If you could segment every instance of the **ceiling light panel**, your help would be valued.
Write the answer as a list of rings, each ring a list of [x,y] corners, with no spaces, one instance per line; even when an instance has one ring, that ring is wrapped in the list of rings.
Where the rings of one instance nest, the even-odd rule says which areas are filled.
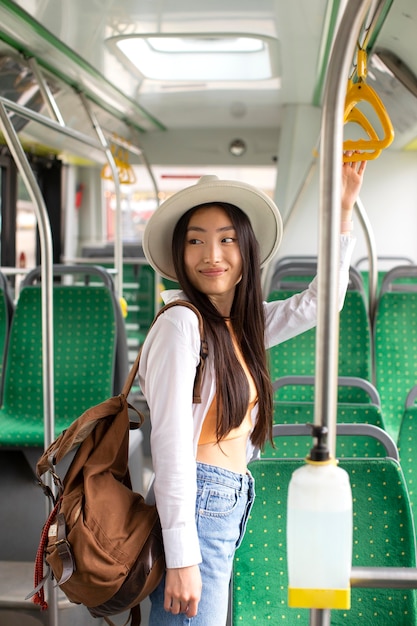
[[[227,33],[212,35],[197,33],[193,34],[144,34],[113,37],[107,40],[110,49],[121,61],[142,78],[167,81],[251,81],[272,79],[279,76],[279,48],[278,41],[272,37],[254,36],[245,34]]]

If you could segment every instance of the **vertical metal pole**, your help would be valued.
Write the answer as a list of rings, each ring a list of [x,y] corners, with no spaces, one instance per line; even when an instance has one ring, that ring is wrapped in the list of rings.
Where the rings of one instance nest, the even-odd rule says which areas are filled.
[[[42,264],[41,270],[42,284],[42,326],[43,360],[44,409],[45,431],[45,449],[54,441],[54,398],[53,335],[53,294],[52,290],[53,280],[53,250],[49,219],[45,203],[35,177],[14,128],[9,119],[4,105],[0,101],[0,124],[8,145],[33,203],[38,224],[40,240]]]
[[[335,457],[336,441],[337,388],[339,332],[338,282],[340,247],[339,240],[341,213],[341,169],[343,146],[343,118],[346,89],[346,80],[359,36],[361,28],[372,0],[350,0],[347,5],[337,33],[329,64],[323,105],[320,162],[320,204],[319,227],[318,282],[318,310],[316,352],[315,407],[314,423],[328,427],[327,442],[331,455]],[[310,626],[330,626],[330,610],[311,609],[310,614]]]
[[[369,265],[369,316],[372,323],[373,323],[376,308],[378,276],[377,267],[377,262],[376,245],[373,230],[367,215],[363,204],[359,198],[357,198],[355,206],[357,215],[361,224],[365,238],[368,251]]]
[[[310,609],[310,619],[309,626],[330,626],[331,622],[331,611],[327,609]]]
[[[350,0],[347,5],[337,33],[328,69],[323,107],[320,158],[320,205],[319,228],[318,281],[318,308],[316,354],[315,424],[328,427],[328,444],[331,454],[335,456],[339,329],[338,292],[338,282],[340,247],[339,239],[341,212],[341,168],[343,148],[343,118],[347,79],[361,28],[372,0]]]
[[[156,202],[158,207],[160,203],[158,185],[152,170],[150,163],[147,158],[146,154],[144,153],[142,149],[140,149],[140,157],[152,181],[152,182],[154,189]]]
[[[123,294],[123,252],[122,229],[121,195],[119,177],[119,173],[111,150],[104,134],[96,117],[89,104],[87,99],[83,93],[80,93],[80,98],[95,131],[104,150],[105,155],[111,169],[115,187],[116,203],[116,217],[115,240],[114,244],[115,258],[114,260],[116,272],[115,282],[116,288],[116,293],[120,298]]]
[[[46,450],[55,438],[54,429],[55,425],[54,406],[54,363],[53,340],[53,252],[52,239],[48,214],[43,198],[38,185],[15,130],[9,119],[4,103],[0,102],[0,125],[7,143],[33,203],[38,224],[41,250],[41,269],[42,333],[43,398],[44,402],[44,446]],[[48,597],[49,607],[48,618],[50,626],[58,626],[58,589],[52,580],[48,581]]]

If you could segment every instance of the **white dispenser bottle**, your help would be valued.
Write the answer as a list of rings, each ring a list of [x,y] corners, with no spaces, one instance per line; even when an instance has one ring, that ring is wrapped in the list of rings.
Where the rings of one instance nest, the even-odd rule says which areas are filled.
[[[349,477],[346,471],[337,466],[337,461],[329,456],[328,448],[322,444],[322,438],[326,431],[323,427],[313,426],[313,435],[318,441],[311,451],[305,465],[295,471],[289,485],[287,513],[287,545],[289,586],[288,603],[293,607],[327,609],[350,609],[350,579],[352,559],[352,496]]]

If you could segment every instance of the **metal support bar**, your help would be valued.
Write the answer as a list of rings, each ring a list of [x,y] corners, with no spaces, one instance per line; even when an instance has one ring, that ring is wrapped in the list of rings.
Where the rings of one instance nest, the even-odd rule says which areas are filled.
[[[373,324],[376,307],[378,277],[376,243],[372,227],[363,204],[359,198],[357,198],[355,206],[357,215],[361,224],[365,238],[368,251],[369,265],[369,316]]]
[[[102,127],[103,132],[113,144],[118,145],[132,154],[139,156],[145,167],[152,181],[153,186],[155,195],[155,199],[158,207],[159,205],[159,191],[157,183],[150,164],[143,150],[137,145],[133,145],[129,142],[121,138],[116,136],[110,131]]]
[[[350,582],[352,587],[371,588],[404,589],[413,589],[417,588],[417,568],[383,567],[352,567]]]
[[[13,126],[10,121],[4,105],[0,101],[0,124],[10,150],[33,203],[38,224],[39,230],[42,265],[42,330],[43,352],[43,365],[45,444],[45,449],[54,441],[54,390],[53,337],[53,278],[52,274],[53,250],[49,219],[45,203],[35,177]]]
[[[83,93],[79,93],[80,97],[82,103],[101,144],[110,167],[115,187],[116,205],[116,221],[114,251],[114,264],[117,271],[115,279],[115,289],[116,293],[120,298],[123,294],[123,252],[122,229],[121,194],[118,169],[116,165],[114,157],[107,140],[101,128],[96,116],[92,110],[86,97]]]
[[[358,423],[337,423],[336,428],[337,436],[358,436],[371,437],[383,445],[387,456],[399,462],[398,450],[394,441],[386,431],[372,424]],[[311,435],[311,428],[309,424],[273,424],[273,437],[302,436],[307,436]]]
[[[14,112],[26,119],[36,122],[48,128],[75,140],[76,140],[90,147],[103,152],[103,147],[100,143],[78,131],[72,129],[61,125],[55,121],[45,116],[25,107],[3,97],[0,97],[0,102],[4,105],[6,109]]]
[[[37,81],[46,106],[52,119],[59,123],[60,126],[65,126],[65,122],[60,111],[55,99],[50,89],[48,84],[39,68],[38,64],[35,58],[31,56],[28,60],[29,66]]]
[[[322,121],[320,164],[319,252],[318,259],[318,304],[316,361],[315,423],[328,427],[328,445],[331,454],[335,456],[338,359],[339,316],[338,303],[338,284],[340,245],[341,193],[341,168],[343,149],[343,118],[346,89],[346,81],[360,30],[365,18],[371,0],[350,0],[347,5],[337,33],[329,65],[324,98]]]
[[[138,147],[132,144],[128,141],[123,138],[116,135],[113,132],[102,126],[101,125],[101,129],[104,135],[109,139],[111,143],[137,156],[142,157],[142,150]]]
[[[309,622],[310,626],[330,626],[331,622],[331,614],[330,610],[326,609],[310,609],[310,620]]]
[[[155,197],[157,205],[158,207],[160,203],[160,202],[158,185],[152,170],[150,163],[147,158],[145,153],[141,150],[141,158],[145,166],[152,181],[155,193]]]
[[[54,405],[54,363],[53,340],[53,278],[52,274],[53,256],[53,249],[49,218],[45,204],[37,182],[15,130],[9,119],[4,103],[0,100],[0,125],[8,146],[33,203],[38,224],[40,241],[42,268],[42,285],[41,294],[42,316],[42,361],[43,383],[44,419],[44,445],[45,449],[52,443],[55,437],[54,428],[55,424]],[[48,599],[50,607],[48,617],[50,626],[58,626],[58,601],[57,588],[51,579],[48,583]]]

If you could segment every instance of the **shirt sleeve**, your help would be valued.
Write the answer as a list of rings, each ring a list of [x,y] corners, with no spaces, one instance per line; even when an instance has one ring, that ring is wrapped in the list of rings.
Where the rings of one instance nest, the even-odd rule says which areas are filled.
[[[264,303],[266,333],[265,334],[265,344],[266,348],[276,345],[312,328],[317,324],[317,304],[318,300],[317,285],[317,277],[315,277],[306,290],[284,300]],[[349,279],[349,268],[355,240],[348,235],[341,235],[340,240],[339,290],[339,310],[342,309]]]
[[[151,452],[155,477],[154,484],[155,500],[161,522],[167,568],[184,567],[202,562],[195,520],[196,482],[196,465],[193,447],[193,387],[197,366],[199,362],[200,340],[197,318],[194,313],[185,307],[178,306],[167,311],[160,316],[149,333],[143,348],[139,370],[140,384],[149,406],[151,423]]]

